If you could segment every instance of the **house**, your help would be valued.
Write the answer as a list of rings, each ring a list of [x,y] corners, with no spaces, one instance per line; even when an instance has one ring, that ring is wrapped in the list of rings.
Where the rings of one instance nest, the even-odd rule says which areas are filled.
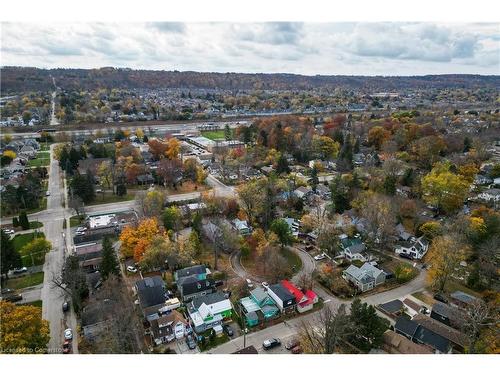
[[[274,318],[278,315],[280,310],[274,301],[262,287],[257,287],[250,292],[250,296],[240,299],[239,303],[242,309],[242,313],[244,314],[247,327],[253,327],[263,320],[269,320]]]
[[[500,189],[498,188],[493,188],[484,191],[477,196],[477,198],[485,201],[495,203],[500,201]]]
[[[244,220],[234,219],[231,223],[233,228],[242,236],[246,236],[251,234],[251,228],[247,222],[248,221]]]
[[[209,295],[194,298],[192,302],[188,306],[188,313],[194,329],[196,333],[201,333],[215,326],[220,325],[224,319],[232,317],[232,305],[229,299],[221,292],[217,292]]]
[[[401,300],[395,299],[397,300],[392,300],[383,304],[378,304],[377,308],[386,314],[391,317],[396,317],[400,315],[404,310],[404,306]]]
[[[28,159],[32,159],[36,158],[37,154],[37,152],[33,147],[28,145],[24,145],[19,151],[18,155],[22,157],[24,157]]]
[[[400,222],[395,228],[397,234],[400,239],[404,241],[408,241],[413,235],[407,232],[403,225]]]
[[[450,305],[465,309],[469,307],[475,303],[478,299],[475,297],[469,294],[465,293],[461,291],[456,291],[450,294]]]
[[[422,307],[419,304],[408,298],[405,298],[403,301],[404,306],[406,310],[406,313],[412,317],[413,317],[418,314],[419,314]]]
[[[107,162],[111,163],[111,159],[109,158],[89,158],[87,159],[79,160],[78,165],[78,170],[79,174],[84,175],[86,175],[88,171],[89,171],[91,175],[95,178],[97,177],[97,172],[100,166],[103,162]]]
[[[383,333],[382,340],[382,344],[381,348],[388,353],[393,354],[433,354],[433,351],[429,347],[417,344],[413,342],[409,339],[393,331],[389,330]]]
[[[267,176],[269,176],[273,171],[274,173],[274,168],[271,166],[264,166],[260,168],[263,174]]]
[[[331,195],[331,192],[329,187],[324,185],[325,184],[318,184],[316,188],[316,194],[317,194],[324,199],[330,199]]]
[[[190,276],[177,282],[178,290],[181,296],[182,301],[185,302],[191,301],[194,298],[201,297],[205,296],[214,292],[215,288],[215,282],[209,279],[201,280],[197,279],[196,276]]]
[[[404,336],[415,343],[427,346],[436,353],[449,353],[451,350],[451,344],[449,340],[429,329],[412,320],[407,319],[406,317],[402,316],[397,319],[394,328],[395,332]]]
[[[147,174],[142,174],[137,176],[136,179],[137,184],[140,185],[145,185],[154,183],[154,179],[152,175],[153,174],[145,173]]]
[[[359,289],[363,292],[370,290],[381,284],[385,283],[386,276],[385,272],[372,265],[368,263],[364,263],[360,269],[354,265],[350,265],[347,269],[343,271],[343,277],[347,280],[351,282]]]
[[[152,276],[154,277],[149,277],[139,280],[135,283],[135,290],[136,290],[141,308],[146,319],[150,321],[157,319],[159,316],[159,311],[164,305],[167,299],[165,285],[162,278],[159,276]]]
[[[428,251],[429,246],[429,242],[422,236],[416,239],[412,237],[410,240],[400,245],[396,246],[395,253],[398,254],[404,254],[414,259],[422,259]]]
[[[160,316],[159,318],[151,321],[150,324],[150,330],[154,343],[157,345],[170,342],[176,339],[180,339],[185,336],[186,330],[187,321],[180,312],[174,310],[168,314]]]
[[[78,259],[80,267],[88,272],[92,272],[99,269],[99,267],[102,261],[102,244],[95,242],[75,245],[74,252]]]
[[[339,235],[340,241],[340,246],[343,254],[347,259],[351,260],[356,260],[365,261],[367,260],[363,254],[366,249],[366,247],[362,241],[359,237],[359,235],[353,238],[349,238],[346,234]]]
[[[459,352],[463,352],[467,344],[468,340],[465,334],[461,332],[456,329],[449,326],[427,316],[422,314],[418,314],[412,318],[412,320],[424,327],[438,334],[448,340],[449,340],[452,345],[453,349]]]
[[[297,306],[297,312],[302,313],[308,311],[312,309],[314,304],[318,302],[318,296],[311,290],[309,290],[304,293],[299,289],[291,282],[287,280],[283,280],[281,283],[283,287],[291,293],[295,298]]]
[[[308,187],[301,186],[293,191],[293,193],[297,198],[301,199],[305,199],[311,195],[312,193],[312,189]]]
[[[267,290],[268,294],[274,301],[279,308],[282,313],[292,312],[294,310],[297,303],[294,295],[290,292],[280,283],[269,286]]]
[[[493,183],[493,180],[487,176],[479,174],[475,177],[474,182],[474,184],[479,185],[489,185]]]
[[[205,265],[196,265],[194,266],[188,267],[181,269],[178,270],[174,272],[174,280],[177,282],[182,279],[187,277],[194,276],[195,276],[197,280],[205,280],[210,272]]]
[[[292,234],[292,235],[297,236],[298,236],[300,225],[300,221],[296,219],[287,217],[282,219],[287,223],[287,224],[289,227]]]
[[[436,302],[432,307],[430,317],[438,321],[451,327],[454,327],[459,329],[463,326],[465,319],[463,312],[456,307],[452,306],[440,302]]]

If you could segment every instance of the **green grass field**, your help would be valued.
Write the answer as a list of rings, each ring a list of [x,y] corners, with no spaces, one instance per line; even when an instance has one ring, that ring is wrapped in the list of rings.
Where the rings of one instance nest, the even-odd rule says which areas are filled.
[[[205,131],[201,132],[201,135],[212,140],[221,139],[225,139],[225,134],[224,129],[220,129],[222,130],[212,131]],[[234,136],[234,133],[232,129],[231,131],[231,138],[235,137]]]
[[[103,197],[103,193],[96,193],[96,196],[94,200],[89,204],[86,206],[103,204],[120,202],[132,200],[135,198],[135,194],[131,193],[127,193],[125,196],[121,197],[117,196],[119,195],[114,195],[110,192],[105,192]]]
[[[77,216],[79,215],[75,215],[71,217],[70,218],[70,227],[74,227],[78,226],[83,223],[83,221],[85,217],[83,215]]]
[[[30,223],[30,229],[34,229],[41,228],[43,225],[44,224],[38,221],[33,221],[31,222]]]
[[[24,305],[26,306],[28,305],[38,307],[41,309],[42,307],[42,300],[39,300],[35,301],[27,303],[20,304],[20,305]]]
[[[294,269],[294,273],[298,272],[302,267],[302,262],[299,256],[292,251],[287,249],[282,249],[281,253],[287,261],[290,267],[290,268]]]
[[[28,267],[39,265],[43,265],[45,261],[45,254],[41,253],[33,254],[33,257],[29,254],[26,253],[22,250],[25,245],[32,241],[35,237],[35,233],[25,233],[27,234],[16,235],[13,239],[13,244],[14,248],[18,251],[20,255],[22,260],[23,266]],[[37,237],[45,237],[43,233],[39,232]]]
[[[5,284],[6,289],[7,288],[16,290],[25,288],[43,283],[44,277],[44,272],[39,272],[37,273],[29,274],[25,276],[13,279],[8,279]]]
[[[31,167],[46,166],[50,165],[50,152],[47,151],[37,152],[37,158],[35,159],[29,160],[28,165]]]

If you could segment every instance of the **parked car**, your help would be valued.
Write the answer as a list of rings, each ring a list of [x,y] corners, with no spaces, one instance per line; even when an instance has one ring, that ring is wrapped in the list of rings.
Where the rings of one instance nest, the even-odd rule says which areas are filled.
[[[412,260],[413,258],[412,256],[404,253],[400,253],[399,256],[402,258],[408,259]]]
[[[294,354],[301,354],[303,351],[300,345],[297,345],[291,349],[291,353]]]
[[[3,232],[8,235],[11,235],[15,233],[16,232],[12,229],[3,229]]]
[[[71,340],[73,339],[73,335],[72,330],[71,328],[67,328],[64,332],[64,338],[67,340]]]
[[[318,261],[322,260],[326,258],[326,254],[324,253],[314,256],[314,258],[317,262]]]
[[[262,288],[263,286],[266,290],[269,286],[269,283],[265,282],[262,282]]]
[[[69,354],[71,351],[71,342],[69,340],[65,340],[63,344],[63,354]]]
[[[188,347],[188,348],[192,350],[196,348],[196,343],[192,335],[188,335],[186,338],[186,343]]]
[[[13,270],[14,275],[15,274],[19,274],[22,273],[27,272],[28,268],[27,270],[27,267],[23,267],[21,268],[17,268]]]
[[[63,312],[67,312],[69,309],[69,304],[66,300],[65,302],[63,302],[62,306],[62,310]]]
[[[0,299],[1,300],[9,302],[17,302],[22,300],[23,298],[21,294],[12,293],[6,295],[2,293],[2,297],[1,295]]]
[[[48,196],[46,197],[50,196],[51,192],[50,194],[50,191],[46,191],[45,196]]]
[[[229,337],[232,337],[234,334],[234,332],[232,328],[228,325],[224,325],[223,328],[226,333]]]
[[[84,232],[88,229],[85,227],[77,227],[76,230],[78,232]]]
[[[298,345],[299,345],[299,341],[296,338],[292,338],[285,346],[285,347],[287,350],[291,350]]]
[[[427,315],[431,314],[430,313],[430,310],[425,306],[421,306],[420,311],[420,313]]]
[[[246,279],[246,281],[248,288],[252,288],[254,287],[253,283],[250,279]]]
[[[136,273],[138,271],[136,267],[132,266],[127,266],[127,271],[134,273]]]
[[[448,304],[448,299],[442,295],[438,293],[436,294],[434,294],[433,298],[436,300],[446,304]]]
[[[279,339],[275,338],[270,338],[272,339],[265,340],[262,345],[264,350],[269,350],[273,348],[281,345],[281,341]]]

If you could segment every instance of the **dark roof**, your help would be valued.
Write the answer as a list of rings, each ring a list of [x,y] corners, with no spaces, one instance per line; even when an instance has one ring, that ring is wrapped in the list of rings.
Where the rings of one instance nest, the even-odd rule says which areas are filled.
[[[417,323],[407,318],[408,317],[401,316],[396,320],[395,327],[394,325],[395,330],[399,331],[411,337],[413,337],[416,331],[417,331],[418,325]]]
[[[153,277],[147,277],[143,279],[136,282],[136,286],[138,293],[139,298],[142,308],[144,308],[161,304],[166,301],[165,290],[165,286],[163,281],[160,276],[155,276]]]
[[[438,350],[443,353],[447,353],[450,348],[450,342],[449,340],[434,332],[419,324],[413,338],[433,348]]]
[[[190,277],[187,279],[182,280],[182,295],[185,296],[204,291],[212,289],[214,287],[214,283],[211,279],[203,280],[198,280],[194,277]]]
[[[467,339],[465,335],[461,332],[449,326],[427,316],[422,314],[418,314],[412,319],[422,326],[445,338],[454,343],[462,347],[465,347],[467,343]]]
[[[204,296],[199,297],[195,297],[192,302],[193,306],[197,309],[204,303],[207,305],[210,305],[227,299],[227,297],[221,292],[215,292],[217,293],[208,294]]]
[[[446,317],[452,320],[461,320],[463,319],[463,315],[459,309],[455,307],[451,306],[445,304],[440,302],[436,302],[432,307],[432,312],[436,313],[444,317]]]
[[[391,314],[399,312],[403,309],[404,305],[403,305],[402,301],[396,299],[383,304],[379,304],[379,308],[384,311]]]
[[[285,288],[280,284],[274,284],[269,287],[273,292],[276,295],[283,301],[287,301],[291,299],[295,300],[295,296],[291,293]]]
[[[232,353],[233,354],[258,354],[258,352],[256,348],[252,345],[244,348]]]
[[[452,293],[451,292],[450,297],[465,304],[470,304],[476,300],[477,300],[477,298],[473,296],[463,292],[459,291],[456,291]]]
[[[195,266],[189,267],[181,269],[177,271],[176,270],[177,277],[178,279],[192,275],[195,275],[202,274],[206,273],[206,267],[203,265],[197,265]]]

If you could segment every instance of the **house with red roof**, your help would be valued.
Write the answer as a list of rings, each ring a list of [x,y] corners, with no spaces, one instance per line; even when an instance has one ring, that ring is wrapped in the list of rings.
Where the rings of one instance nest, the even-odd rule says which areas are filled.
[[[284,279],[281,283],[284,288],[294,295],[296,301],[297,311],[301,313],[308,311],[312,309],[314,304],[318,302],[318,297],[314,291],[308,290],[304,293],[290,281]]]

